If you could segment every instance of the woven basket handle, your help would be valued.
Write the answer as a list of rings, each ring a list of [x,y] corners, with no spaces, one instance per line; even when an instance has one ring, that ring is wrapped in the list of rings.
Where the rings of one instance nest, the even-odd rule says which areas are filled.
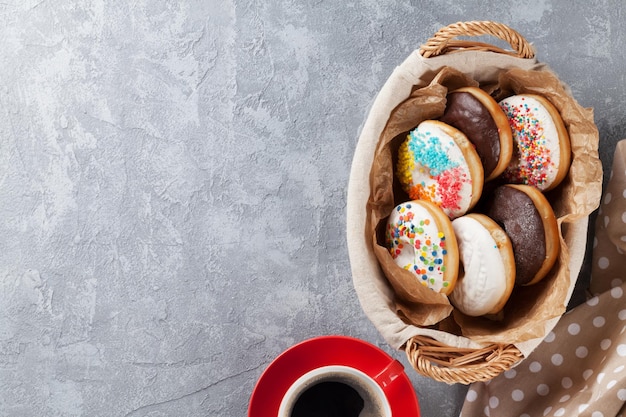
[[[470,384],[474,382],[487,381],[506,371],[523,359],[523,355],[515,346],[494,344],[481,349],[459,348],[451,347],[425,336],[414,336],[405,343],[405,351],[408,360],[417,372],[440,382]]]
[[[425,58],[432,57],[460,50],[479,50],[495,52],[515,56],[522,58],[532,58],[535,56],[533,48],[528,41],[517,32],[504,24],[488,21],[471,21],[469,22],[458,22],[442,28],[429,39],[425,44],[421,45],[419,52]],[[508,51],[490,44],[478,42],[458,40],[453,39],[459,36],[479,36],[481,35],[490,35],[505,41],[510,44],[514,51]]]

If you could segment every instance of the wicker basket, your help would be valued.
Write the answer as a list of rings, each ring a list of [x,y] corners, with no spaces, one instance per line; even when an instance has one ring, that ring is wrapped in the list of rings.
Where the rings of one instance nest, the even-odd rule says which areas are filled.
[[[521,350],[514,343],[473,344],[466,346],[447,344],[422,333],[405,338],[397,337],[391,344],[395,347],[404,350],[410,363],[418,373],[438,381],[467,384],[489,380],[514,366],[525,357]],[[505,60],[530,61],[536,63],[532,46],[517,32],[503,24],[487,21],[457,22],[443,28],[419,48],[420,61],[429,64],[446,55],[475,51],[488,52]],[[369,177],[363,174],[373,159],[374,147],[371,143],[361,146],[361,138],[355,152],[348,190],[348,246],[355,284],[363,285],[364,280],[376,281],[369,278],[354,278],[358,274],[362,276],[381,274],[367,242],[363,243],[363,218],[351,219],[352,214],[357,213],[357,217],[366,217],[361,213],[366,209],[356,206],[362,204],[365,193],[369,193]],[[377,322],[372,320],[379,329],[380,321],[386,327],[397,328],[402,326],[386,308],[391,309],[392,290],[380,282],[366,282],[368,289],[357,291],[361,304],[370,319],[375,315]],[[574,241],[578,247],[568,250],[584,253],[586,244],[585,238],[588,222],[588,215],[568,225],[569,229],[577,229],[578,237]],[[514,50],[506,50],[493,45],[480,42],[455,39],[459,37],[473,37],[489,35],[507,42]],[[394,101],[389,99],[390,93],[382,91],[377,98],[393,106]],[[385,298],[387,305],[368,306],[372,300],[378,301],[375,297]],[[569,267],[579,271],[584,255],[580,255],[574,265]],[[384,125],[386,121],[383,116],[377,115],[373,125]],[[362,129],[369,129],[371,114]],[[546,334],[557,321],[557,317],[547,328]],[[598,202],[601,194],[601,178],[598,189]],[[434,60],[424,59],[438,56],[442,57]],[[534,346],[540,344],[540,337]],[[575,282],[573,277],[572,288]]]

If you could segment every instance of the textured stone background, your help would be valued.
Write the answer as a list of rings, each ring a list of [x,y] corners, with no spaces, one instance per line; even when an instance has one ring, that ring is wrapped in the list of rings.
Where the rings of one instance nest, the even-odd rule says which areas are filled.
[[[625,4],[620,1],[405,1],[375,0],[336,2],[283,0],[135,1],[86,1],[6,0],[0,7],[0,416],[243,416],[256,379],[275,356],[296,342],[322,334],[344,334],[366,339],[406,362],[402,353],[392,352],[360,310],[351,282],[345,238],[346,189],[354,146],[370,104],[395,66],[439,28],[460,20],[494,20],[512,25],[535,44],[539,58],[556,70],[582,105],[595,108],[605,167],[609,166],[616,140],[626,137]],[[457,416],[466,387],[434,383],[409,371],[425,416]]]

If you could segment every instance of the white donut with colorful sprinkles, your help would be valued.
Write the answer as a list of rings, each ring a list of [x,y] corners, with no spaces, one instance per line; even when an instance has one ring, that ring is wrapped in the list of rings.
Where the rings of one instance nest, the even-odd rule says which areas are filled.
[[[453,290],[458,275],[459,259],[458,248],[451,221],[439,207],[427,201],[409,201],[396,206],[388,219],[385,237],[387,247],[396,264],[414,274],[420,284],[437,292],[448,294]]]
[[[547,191],[557,186],[565,177],[569,169],[571,158],[569,135],[558,111],[550,101],[543,97],[531,94],[518,94],[503,99],[499,103],[507,117],[512,131],[513,141],[513,156],[509,165],[502,175],[505,181],[509,183],[530,185],[542,191]]]

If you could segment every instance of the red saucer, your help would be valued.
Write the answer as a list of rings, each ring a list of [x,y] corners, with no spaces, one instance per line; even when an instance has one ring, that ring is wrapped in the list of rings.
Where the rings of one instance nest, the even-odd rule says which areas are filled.
[[[351,367],[373,377],[395,359],[377,347],[364,341],[346,336],[322,336],[304,341],[291,347],[278,356],[261,375],[252,393],[248,410],[248,417],[276,417],[282,399],[290,386],[301,376],[312,370],[323,366],[340,365]],[[392,391],[387,393],[387,397],[393,416],[419,417],[419,410],[418,401],[408,376],[402,372]]]

